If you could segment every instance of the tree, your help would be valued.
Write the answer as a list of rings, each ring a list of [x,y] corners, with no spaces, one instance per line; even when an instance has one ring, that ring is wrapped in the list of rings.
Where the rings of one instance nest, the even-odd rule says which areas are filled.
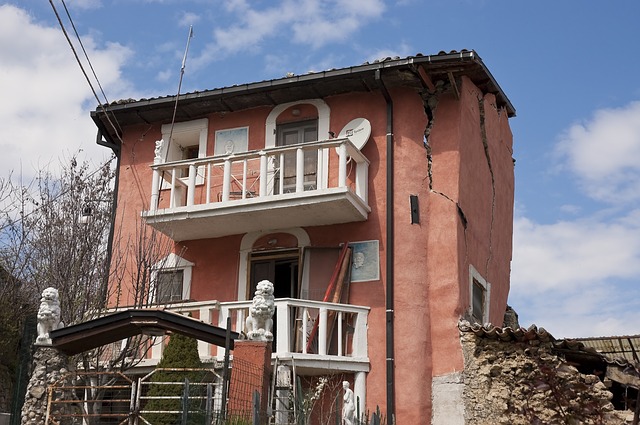
[[[160,398],[151,399],[143,409],[149,411],[183,411],[181,399],[185,386],[185,380],[194,385],[189,385],[189,397],[200,396],[207,393],[202,391],[204,387],[199,385],[205,377],[204,372],[195,369],[202,369],[203,365],[200,359],[197,348],[197,341],[193,338],[178,334],[173,334],[170,339],[157,366],[157,370],[153,377],[153,382],[158,382],[150,386],[148,397],[176,397],[172,399]],[[201,399],[190,398],[187,406],[190,412],[199,412],[189,414],[187,423],[191,425],[204,423],[204,416],[202,412]],[[169,425],[180,423],[181,415],[176,413],[149,414],[149,421],[155,425]],[[185,368],[190,370],[181,371],[171,370],[177,368]]]
[[[131,283],[133,305],[140,307],[147,304],[153,266],[170,252],[173,247],[171,242],[141,222],[135,236],[126,239],[114,230],[114,191],[115,173],[113,159],[97,167],[85,162],[80,163],[75,155],[61,164],[60,171],[55,173],[47,169],[40,170],[35,179],[26,184],[10,177],[0,180],[0,264],[7,279],[0,279],[0,312],[11,312],[14,321],[0,319],[0,346],[15,347],[16,335],[22,330],[21,323],[37,311],[39,295],[45,287],[53,286],[59,290],[60,296],[62,321],[68,325],[92,319],[108,313],[107,302],[111,300],[111,306],[118,307],[124,279]],[[88,400],[101,400],[105,393],[94,388],[97,384],[106,385],[112,377],[96,373],[106,371],[123,371],[133,366],[138,359],[144,357],[144,349],[149,347],[146,336],[137,336],[120,343],[98,348],[81,354],[72,360],[80,369],[90,373],[83,375],[87,385],[92,387],[81,398]],[[80,408],[95,413],[100,413],[101,403],[79,403]],[[10,371],[15,355],[0,359],[0,365],[6,364]]]

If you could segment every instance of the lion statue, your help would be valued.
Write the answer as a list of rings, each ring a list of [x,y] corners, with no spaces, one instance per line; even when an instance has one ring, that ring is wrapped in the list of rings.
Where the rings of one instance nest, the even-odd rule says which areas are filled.
[[[273,321],[272,317],[275,311],[274,298],[274,288],[272,283],[267,280],[263,280],[258,283],[251,307],[249,309],[249,315],[246,320],[247,336],[249,340],[264,341],[273,341],[273,336],[272,331],[273,325]]]
[[[64,326],[60,319],[60,303],[58,290],[52,287],[48,287],[42,293],[41,300],[37,316],[37,329],[38,335],[36,340],[36,344],[43,345],[51,345],[52,342],[49,333]]]

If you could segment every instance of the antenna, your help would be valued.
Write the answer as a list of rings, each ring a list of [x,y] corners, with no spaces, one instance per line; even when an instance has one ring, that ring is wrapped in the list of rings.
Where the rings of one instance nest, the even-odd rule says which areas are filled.
[[[193,28],[192,24],[189,28],[189,31],[185,50],[182,62],[180,73],[178,88],[175,101],[173,113],[170,130],[169,139],[167,142],[167,147],[165,150],[165,155],[167,155],[169,151],[169,147],[171,143],[172,136],[174,127],[180,93],[186,64],[187,57],[189,49],[191,39],[193,36]]]

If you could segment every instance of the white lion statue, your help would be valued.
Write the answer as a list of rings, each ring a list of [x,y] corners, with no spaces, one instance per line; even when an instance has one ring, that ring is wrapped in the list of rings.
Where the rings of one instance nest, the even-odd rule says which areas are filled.
[[[60,303],[58,290],[52,287],[48,287],[42,293],[41,300],[37,316],[37,329],[38,335],[36,340],[36,344],[43,345],[51,345],[52,342],[49,333],[64,326],[60,319]]]
[[[249,309],[249,315],[246,320],[247,336],[249,340],[264,341],[273,341],[273,336],[272,331],[273,325],[273,321],[272,317],[275,311],[274,298],[274,288],[272,283],[267,280],[263,280],[258,283],[251,307]]]

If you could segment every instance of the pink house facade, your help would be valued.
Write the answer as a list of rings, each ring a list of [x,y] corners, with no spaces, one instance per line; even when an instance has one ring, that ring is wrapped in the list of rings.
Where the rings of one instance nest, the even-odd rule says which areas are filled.
[[[114,103],[91,113],[100,133],[100,143],[114,150],[119,158],[116,229],[120,241],[133,240],[143,226],[157,230],[170,242],[171,250],[154,265],[149,301],[217,325],[231,317],[233,330],[241,331],[256,283],[264,278],[274,282],[276,302],[274,361],[294,365],[298,375],[343,374],[351,383],[361,412],[375,410],[376,405],[399,424],[424,423],[424,417],[461,417],[455,406],[456,394],[442,398],[439,394],[464,366],[457,324],[461,318],[501,326],[509,290],[514,192],[514,163],[509,119],[516,111],[478,55],[473,50],[379,61],[369,64],[180,95],[172,125],[176,96]],[[202,358],[222,358],[223,350],[200,342],[199,348]],[[326,287],[341,271],[345,289],[332,297]],[[133,304],[132,287],[125,282],[118,304]],[[339,267],[343,246],[351,247],[348,267]],[[146,361],[151,364],[161,356],[161,343]]]

